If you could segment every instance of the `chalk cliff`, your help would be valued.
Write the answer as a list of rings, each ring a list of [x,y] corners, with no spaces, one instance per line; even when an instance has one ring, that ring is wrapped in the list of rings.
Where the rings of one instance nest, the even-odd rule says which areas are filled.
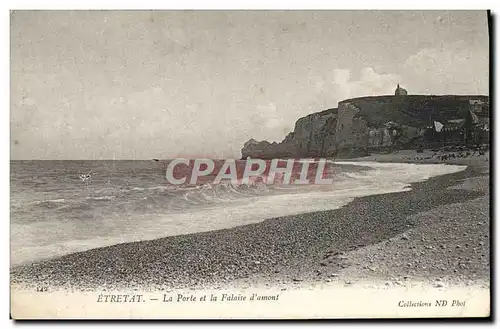
[[[440,96],[424,95],[405,95],[401,96],[373,96],[350,99],[339,102],[338,107],[311,114],[298,119],[293,132],[289,133],[281,143],[263,141],[259,142],[252,139],[246,142],[242,150],[242,158],[289,158],[331,156],[336,157],[352,156],[366,154],[371,151],[382,150],[396,146],[401,147],[414,147],[417,140],[422,136],[426,129],[434,120],[442,122],[465,118],[471,105],[469,101],[480,101],[481,105],[475,113],[481,118],[489,118],[489,98],[485,96],[451,95]]]

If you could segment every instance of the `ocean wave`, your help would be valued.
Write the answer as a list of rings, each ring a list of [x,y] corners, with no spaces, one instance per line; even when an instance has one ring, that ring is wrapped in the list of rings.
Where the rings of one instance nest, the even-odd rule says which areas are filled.
[[[112,195],[110,196],[94,196],[85,198],[88,200],[103,201],[110,201],[116,198],[116,196]]]
[[[361,163],[346,162],[347,165],[371,167],[370,171],[342,170],[337,171],[333,185],[321,186],[273,185],[255,181],[248,184],[231,184],[231,182],[211,183],[195,186],[158,186],[158,182],[144,182],[143,186],[136,184],[113,189],[105,186],[96,190],[75,191],[80,194],[65,194],[60,199],[48,194],[44,195],[48,200],[36,201],[12,216],[13,227],[11,235],[12,252],[16,261],[30,261],[48,256],[52,257],[68,253],[111,244],[227,228],[254,223],[270,218],[339,208],[356,198],[374,194],[402,192],[408,190],[410,184],[436,176],[464,170],[464,166]],[[26,196],[19,194],[18,198]]]
[[[52,199],[39,201],[35,201],[32,203],[37,204],[42,204],[59,203],[66,202],[66,199],[62,198],[57,198],[59,199]]]

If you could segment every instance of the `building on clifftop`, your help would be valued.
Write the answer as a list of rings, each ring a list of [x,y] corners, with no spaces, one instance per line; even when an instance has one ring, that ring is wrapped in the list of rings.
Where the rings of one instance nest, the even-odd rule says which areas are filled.
[[[395,91],[395,95],[398,96],[404,96],[408,94],[406,89],[400,87],[399,83],[398,82],[397,87]]]

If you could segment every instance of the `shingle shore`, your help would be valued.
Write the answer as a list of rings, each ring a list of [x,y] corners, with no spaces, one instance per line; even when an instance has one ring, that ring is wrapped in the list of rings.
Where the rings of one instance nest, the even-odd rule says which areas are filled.
[[[42,285],[80,290],[93,289],[115,289],[149,287],[156,289],[172,289],[215,286],[238,280],[251,280],[255,277],[267,277],[278,282],[283,280],[296,281],[308,280],[316,276],[319,268],[327,267],[330,272],[343,268],[342,253],[386,240],[406,231],[415,225],[410,216],[442,205],[465,202],[482,196],[481,192],[446,188],[463,179],[482,175],[474,166],[461,172],[432,178],[425,182],[413,184],[411,191],[362,197],[339,209],[276,218],[253,224],[223,230],[170,237],[147,241],[127,243],[75,253],[54,259],[21,266],[11,269],[11,282],[25,284],[35,287]]]

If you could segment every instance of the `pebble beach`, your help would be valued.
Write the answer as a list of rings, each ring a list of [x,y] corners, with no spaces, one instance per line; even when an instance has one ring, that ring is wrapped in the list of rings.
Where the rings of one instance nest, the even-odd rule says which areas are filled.
[[[489,154],[479,157],[460,160],[460,164],[469,165],[467,169],[457,173],[435,177],[423,182],[412,184],[411,191],[361,197],[338,209],[270,219],[259,223],[222,230],[175,236],[148,241],[128,243],[99,248],[11,268],[11,284],[32,288],[42,285],[54,288],[77,290],[149,289],[154,290],[218,288],[230,286],[268,286],[291,287],[335,282],[347,285],[365,282],[387,285],[400,285],[409,280],[419,280],[440,287],[451,284],[480,284],[489,287],[490,265],[489,240]]]

